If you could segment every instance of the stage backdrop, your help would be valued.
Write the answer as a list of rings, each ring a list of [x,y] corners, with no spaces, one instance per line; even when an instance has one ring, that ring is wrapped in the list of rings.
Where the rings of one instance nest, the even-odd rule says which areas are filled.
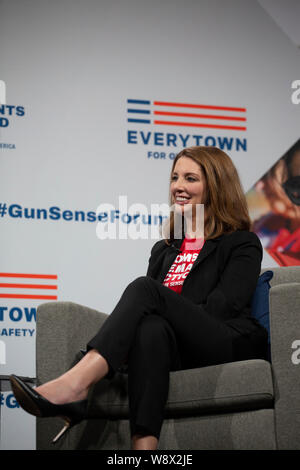
[[[282,158],[299,139],[300,105],[300,82],[299,51],[257,1],[239,0],[75,0],[48,1],[44,0],[1,0],[0,5],[0,132],[1,164],[0,209],[1,229],[0,362],[2,376],[12,373],[35,378],[35,322],[37,305],[47,301],[71,301],[110,313],[126,285],[136,277],[145,274],[151,247],[155,241],[163,214],[158,205],[168,203],[168,183],[172,159],[183,147],[195,145],[216,145],[231,156],[239,171],[245,192],[251,200],[252,216],[259,221],[276,211],[269,200],[265,176],[270,172],[280,190],[283,176],[271,170]],[[35,420],[19,409],[4,380],[1,395],[1,449],[35,448]],[[257,225],[265,245],[264,266],[297,263],[298,250],[283,258],[276,255],[276,238],[281,228],[285,230],[283,253],[289,236],[296,236],[298,207],[294,205],[289,213],[293,228],[288,231],[284,212],[280,227],[273,230],[271,240],[266,219]],[[279,191],[277,198],[287,195]]]

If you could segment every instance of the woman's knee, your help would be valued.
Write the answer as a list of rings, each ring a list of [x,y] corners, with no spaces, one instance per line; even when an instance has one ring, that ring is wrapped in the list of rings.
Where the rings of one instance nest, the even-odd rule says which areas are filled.
[[[153,279],[148,276],[139,276],[139,277],[132,281],[128,286],[128,287],[137,288],[142,288],[147,287],[152,284]]]
[[[125,291],[131,297],[135,299],[140,299],[144,302],[151,307],[151,306],[160,307],[161,303],[158,287],[158,282],[147,276],[140,276],[131,282],[127,287]]]

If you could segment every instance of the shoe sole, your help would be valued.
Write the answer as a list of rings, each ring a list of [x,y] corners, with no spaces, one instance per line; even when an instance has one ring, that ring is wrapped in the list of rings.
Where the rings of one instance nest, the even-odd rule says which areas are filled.
[[[11,377],[10,379],[11,387],[17,401],[22,408],[27,412],[37,417],[41,417],[42,415],[41,411],[31,398],[30,398],[20,385],[15,379]]]

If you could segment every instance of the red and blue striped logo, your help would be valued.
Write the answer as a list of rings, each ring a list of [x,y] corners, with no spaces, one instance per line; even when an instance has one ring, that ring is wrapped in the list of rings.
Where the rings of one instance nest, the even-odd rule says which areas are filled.
[[[184,103],[135,99],[127,99],[127,120],[129,123],[144,124],[149,124],[161,126],[171,126],[200,128],[221,129],[239,131],[246,131],[246,107],[221,106],[201,104]]]

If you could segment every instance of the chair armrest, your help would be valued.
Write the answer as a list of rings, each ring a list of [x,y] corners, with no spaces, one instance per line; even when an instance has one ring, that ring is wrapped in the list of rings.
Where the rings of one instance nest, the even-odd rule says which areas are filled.
[[[300,364],[293,363],[292,358],[293,351],[292,345],[295,340],[300,340],[300,283],[289,283],[275,286],[270,289],[270,321],[271,343],[271,352],[275,399],[275,421],[278,445],[278,449],[300,449]]]
[[[108,315],[78,304],[70,302],[48,302],[40,305],[37,310],[36,339],[36,364],[37,384],[43,383],[60,375],[67,370],[81,357],[80,349],[86,349],[87,342],[93,337],[104,322]]]

